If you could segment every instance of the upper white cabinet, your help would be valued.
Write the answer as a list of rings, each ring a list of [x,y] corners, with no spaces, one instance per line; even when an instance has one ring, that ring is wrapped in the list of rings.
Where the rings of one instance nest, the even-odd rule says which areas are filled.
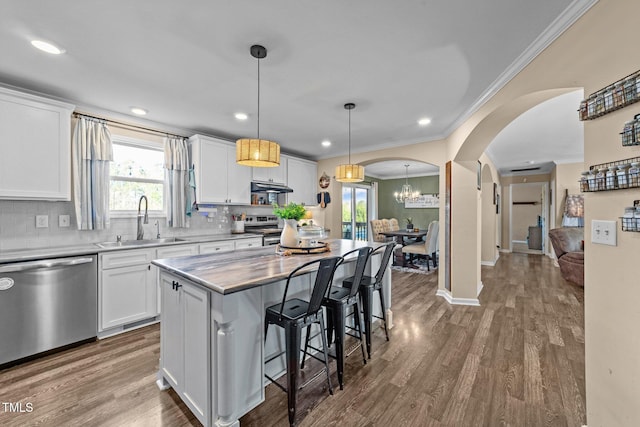
[[[281,184],[287,184],[287,156],[281,155],[280,158],[280,165],[277,167],[252,167],[252,177],[253,181],[265,182]]]
[[[309,206],[317,205],[317,163],[311,161],[289,157],[287,163],[287,174],[288,186],[293,189],[293,193],[288,194],[288,201]]]
[[[229,204],[250,204],[250,192],[251,168],[235,164],[235,145],[225,141],[201,135],[195,135],[189,138],[191,158],[195,168],[196,188],[196,199],[198,203]]]
[[[71,169],[70,165],[71,155],[71,115],[75,106],[68,104],[42,98],[0,87],[0,199],[29,200],[70,200]]]

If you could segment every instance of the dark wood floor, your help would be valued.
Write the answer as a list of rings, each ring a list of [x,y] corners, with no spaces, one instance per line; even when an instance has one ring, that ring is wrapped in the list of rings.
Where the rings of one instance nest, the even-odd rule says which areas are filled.
[[[480,296],[482,307],[450,306],[435,294],[437,276],[393,272],[393,306],[395,327],[391,330],[391,341],[386,343],[380,330],[374,334],[372,360],[364,367],[357,352],[346,360],[344,389],[329,396],[321,379],[300,392],[298,421],[299,426],[341,425],[346,426],[579,426],[585,423],[583,290],[564,282],[550,260],[542,255],[504,254],[494,268],[482,268],[484,289]],[[159,354],[159,327],[155,325],[0,371],[0,426],[6,426],[190,426],[199,424],[172,391],[162,392],[154,386]],[[241,419],[241,426],[287,426],[286,395],[272,385],[266,391],[266,401]],[[2,402],[32,403],[33,411],[29,413],[10,413],[3,409]]]

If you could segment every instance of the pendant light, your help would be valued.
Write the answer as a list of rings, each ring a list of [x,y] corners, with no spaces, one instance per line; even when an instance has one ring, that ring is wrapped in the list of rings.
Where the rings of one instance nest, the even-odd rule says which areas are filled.
[[[351,110],[355,108],[355,103],[348,103],[343,106],[349,113],[349,132],[348,136],[349,142],[349,151],[348,164],[342,164],[336,167],[335,174],[336,181],[349,183],[356,182],[360,182],[364,180],[364,168],[363,166],[351,163]]]
[[[276,167],[280,165],[280,147],[278,143],[260,138],[260,60],[266,57],[267,51],[265,47],[258,45],[253,45],[250,49],[251,55],[258,60],[258,88],[257,129],[257,139],[245,138],[236,140],[236,161],[239,165],[258,167]]]
[[[405,183],[402,187],[401,192],[395,192],[394,195],[396,202],[403,203],[408,200],[411,201],[415,201],[420,195],[420,191],[414,191],[411,186],[408,182],[408,169],[409,165],[405,163],[406,174]]]

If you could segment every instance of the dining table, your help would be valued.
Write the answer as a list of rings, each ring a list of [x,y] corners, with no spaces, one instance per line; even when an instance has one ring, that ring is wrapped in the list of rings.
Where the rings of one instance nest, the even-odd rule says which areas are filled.
[[[420,241],[423,237],[427,235],[427,230],[421,229],[417,231],[413,230],[404,230],[386,231],[379,233],[387,237],[393,237],[397,244],[404,246],[410,243],[408,239],[415,239],[415,241]],[[399,247],[394,251],[393,264],[395,266],[404,266],[404,255]]]
[[[394,237],[397,243],[403,246],[409,243],[404,239],[414,239],[418,240],[423,238],[427,234],[427,230],[410,231],[406,230],[397,230],[393,231],[387,231],[379,233],[387,237]]]

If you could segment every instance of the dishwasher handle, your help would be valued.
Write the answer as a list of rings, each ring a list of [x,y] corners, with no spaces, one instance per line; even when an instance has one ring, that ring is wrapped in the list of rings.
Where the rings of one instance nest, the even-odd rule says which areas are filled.
[[[73,266],[85,264],[93,262],[93,257],[80,257],[78,258],[69,258],[49,259],[27,262],[16,263],[4,265],[0,265],[0,273],[8,273],[21,272],[39,269],[66,266]]]

